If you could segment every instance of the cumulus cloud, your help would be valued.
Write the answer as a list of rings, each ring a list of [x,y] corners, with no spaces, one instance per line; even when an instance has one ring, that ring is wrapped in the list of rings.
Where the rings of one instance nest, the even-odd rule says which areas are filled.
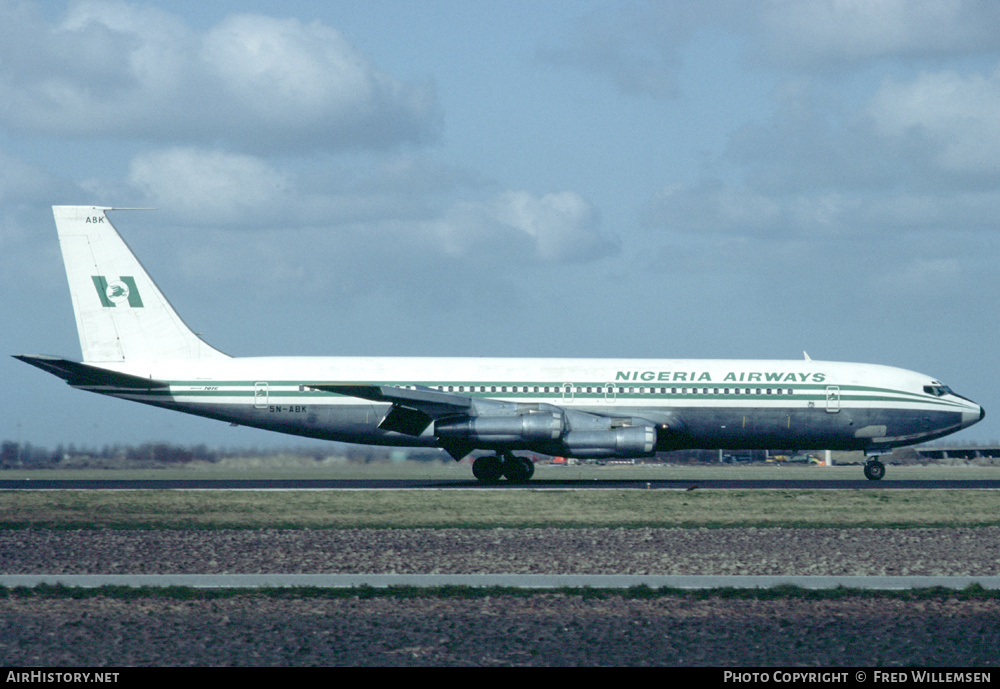
[[[577,67],[609,79],[618,90],[628,94],[647,94],[657,96],[674,96],[678,92],[677,75],[682,63],[679,51],[695,27],[718,20],[718,11],[739,11],[725,4],[707,6],[683,3],[615,3],[612,8],[598,8],[582,16],[573,24],[565,37],[557,38],[555,44],[538,48],[537,57],[541,62],[561,66]]]
[[[187,224],[211,225],[239,230],[272,230],[292,227],[329,234],[331,241],[342,242],[345,233],[371,244],[395,243],[437,256],[466,259],[504,259],[534,262],[586,262],[619,253],[619,242],[602,231],[598,210],[578,193],[565,191],[538,196],[526,191],[506,191],[486,200],[454,200],[454,175],[443,169],[437,192],[418,184],[416,196],[408,183],[411,165],[379,175],[380,185],[373,189],[368,181],[325,188],[310,183],[328,173],[319,167],[291,170],[252,155],[185,147],[141,152],[130,161],[126,183],[138,203],[154,206]],[[385,183],[385,175],[400,182],[396,187]],[[420,169],[434,171],[424,164]]]
[[[149,202],[191,222],[207,223],[240,224],[274,218],[285,210],[292,185],[288,175],[272,168],[259,159],[249,155],[184,148],[142,153],[132,160],[129,167],[128,184],[142,193]]]
[[[432,86],[407,84],[379,69],[334,29],[319,23],[252,15],[232,15],[202,34],[195,31],[178,18],[159,9],[116,2],[94,1],[74,4],[59,25],[48,25],[21,3],[0,10],[0,98],[6,105],[0,112],[0,122],[20,132],[222,142],[246,150],[387,148],[408,142],[423,142],[436,136],[439,126],[438,104]]]
[[[808,193],[769,193],[741,185],[733,185],[711,180],[692,186],[673,184],[660,190],[647,205],[644,216],[647,226],[665,229],[681,235],[695,235],[744,240],[761,239],[785,241],[806,237],[847,236],[863,231],[855,224],[862,203],[857,197],[836,191],[812,191]]]
[[[488,255],[513,257],[549,262],[569,262],[590,260],[617,253],[620,245],[600,231],[598,214],[591,204],[578,194],[571,192],[552,193],[539,197],[525,191],[510,191],[486,201],[457,203],[448,210],[441,219],[432,223],[432,230],[447,253],[454,256]]]
[[[982,51],[997,51],[995,28],[1000,22],[1000,7],[994,3],[963,0],[882,0],[878,2],[859,2],[852,0],[772,0],[760,5],[753,22],[747,25],[755,34],[755,51],[782,67],[801,65],[817,66],[821,63],[847,63],[876,58],[932,55],[946,53],[965,54]]]
[[[682,233],[744,235],[766,234],[774,230],[785,215],[781,205],[773,199],[748,189],[731,187],[711,179],[693,187],[676,184],[668,185],[658,192],[647,207],[646,221],[649,225],[662,227]]]
[[[995,191],[1000,169],[1000,67],[979,70],[937,70],[886,79],[865,99],[850,104],[816,81],[804,86],[799,79],[776,90],[774,114],[733,131],[722,160],[734,164],[725,182],[709,179],[697,183],[668,183],[648,202],[644,219],[650,227],[684,234],[792,240],[825,237],[901,236],[919,227],[994,232],[1000,211],[1000,192]]]
[[[927,72],[908,82],[887,80],[871,102],[870,113],[880,134],[896,138],[919,137],[934,146],[936,162],[948,171],[984,173],[994,176],[1000,167],[1000,68],[989,75],[977,73],[963,75],[953,71]]]
[[[875,3],[852,0],[770,0],[751,4],[740,0],[718,0],[712,3],[615,3],[613,12],[601,7],[584,15],[561,37],[552,45],[539,48],[538,55],[543,62],[577,67],[610,80],[622,93],[673,96],[679,92],[678,79],[689,44],[721,31],[736,38],[746,57],[780,71],[835,72],[875,60],[998,53],[995,28],[1000,24],[1000,4],[975,0],[881,0]]]
[[[242,15],[229,18],[207,34],[202,42],[202,62],[219,80],[233,107],[252,116],[252,121],[306,132],[344,147],[377,146],[385,140],[421,140],[430,134],[436,113],[432,89],[408,86],[379,70],[336,31],[317,22],[303,24],[296,19],[282,20],[259,16]],[[335,131],[331,134],[322,133],[327,126]]]

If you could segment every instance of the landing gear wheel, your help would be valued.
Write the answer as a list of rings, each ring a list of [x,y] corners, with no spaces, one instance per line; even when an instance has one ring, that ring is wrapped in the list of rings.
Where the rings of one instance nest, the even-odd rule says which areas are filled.
[[[500,457],[496,456],[484,456],[476,459],[473,464],[473,473],[476,479],[484,483],[496,483],[502,477],[502,461]]]
[[[525,483],[534,475],[534,466],[532,462],[526,458],[515,456],[509,453],[505,453],[502,468],[503,475],[512,483]]]
[[[535,472],[535,466],[533,461],[525,457],[520,457],[521,461],[525,463],[528,472],[525,481],[530,480],[533,476]]]
[[[882,479],[885,474],[885,466],[878,459],[874,459],[867,462],[864,467],[864,474],[868,480],[875,481]]]

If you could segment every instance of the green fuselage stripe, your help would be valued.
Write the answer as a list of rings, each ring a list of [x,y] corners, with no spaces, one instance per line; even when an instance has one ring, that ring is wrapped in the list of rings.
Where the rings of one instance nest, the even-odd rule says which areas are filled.
[[[922,403],[945,409],[958,409],[962,405],[953,401],[932,396],[887,388],[853,385],[813,384],[693,385],[628,385],[605,383],[468,382],[412,381],[367,381],[358,384],[395,387],[419,386],[460,396],[476,398],[500,398],[515,401],[519,399],[552,403],[618,401],[726,401],[727,406],[741,402],[787,401],[791,404],[835,400],[841,403]],[[260,384],[266,383],[269,396],[314,400],[351,399],[334,393],[307,389],[307,385],[323,383],[315,380],[305,382],[298,380],[258,381],[236,380],[224,381],[168,381],[170,388],[145,390],[103,389],[99,392],[157,397],[218,398],[240,396],[254,397],[258,394]],[[563,392],[568,384],[570,392]]]

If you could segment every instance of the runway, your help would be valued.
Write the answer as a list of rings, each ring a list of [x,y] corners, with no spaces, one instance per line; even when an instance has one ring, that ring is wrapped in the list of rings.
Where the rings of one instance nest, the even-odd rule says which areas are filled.
[[[57,585],[82,588],[113,586],[139,587],[242,588],[254,589],[265,588],[310,587],[324,588],[389,587],[437,588],[446,587],[540,589],[589,588],[607,590],[618,590],[638,587],[680,589],[751,589],[790,586],[813,590],[842,588],[886,591],[934,588],[962,589],[975,584],[990,590],[1000,589],[1000,576],[789,576],[751,575],[625,575],[515,574],[172,574],[147,575],[0,575],[0,587],[33,587],[43,585]]]
[[[310,490],[577,490],[680,490],[703,489],[730,490],[891,490],[908,489],[959,490],[1000,490],[1000,479],[947,479],[943,480],[889,479],[870,481],[863,479],[712,479],[708,480],[576,479],[553,479],[533,480],[524,484],[497,483],[484,484],[470,478],[469,480],[421,479],[139,479],[132,480],[114,479],[0,479],[0,490]]]

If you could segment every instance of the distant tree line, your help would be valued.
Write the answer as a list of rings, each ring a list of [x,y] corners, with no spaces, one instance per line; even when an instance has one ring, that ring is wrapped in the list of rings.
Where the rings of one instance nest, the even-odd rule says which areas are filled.
[[[88,460],[100,460],[123,463],[160,463],[175,464],[196,461],[214,462],[227,453],[223,451],[213,450],[204,445],[192,447],[184,447],[167,443],[148,443],[136,446],[108,445],[100,449],[80,448],[73,444],[57,446],[54,450],[33,445],[29,443],[20,444],[4,440],[0,445],[0,468],[50,468]]]
[[[206,445],[184,446],[168,443],[146,443],[138,445],[106,445],[100,449],[81,447],[71,444],[58,446],[54,449],[3,440],[0,444],[0,469],[87,468],[110,468],[170,466],[182,465],[194,462],[215,463],[228,458],[287,458],[310,459],[318,462],[336,457],[342,461],[360,464],[400,460],[449,463],[453,460],[444,452],[431,449],[408,449],[371,446],[330,444],[327,448],[211,448]],[[655,457],[636,459],[636,463],[702,464],[764,462],[770,457],[782,462],[797,453],[778,450],[701,450],[693,449],[661,453]],[[895,464],[928,462],[912,448],[898,448],[889,458]],[[835,463],[851,461],[850,453],[835,453]],[[549,457],[527,453],[537,461],[546,461]]]
[[[304,458],[319,461],[335,456],[352,463],[366,463],[396,459],[400,450],[379,447],[330,445],[328,450],[297,448],[210,448],[203,444],[190,447],[167,443],[146,443],[138,445],[105,445],[101,449],[59,444],[55,449],[3,440],[0,444],[0,469],[28,468],[33,469],[56,468],[106,467],[181,465],[193,462],[215,463],[227,458],[254,458],[287,457]],[[443,453],[431,449],[402,452],[406,459],[418,461],[452,461]]]

